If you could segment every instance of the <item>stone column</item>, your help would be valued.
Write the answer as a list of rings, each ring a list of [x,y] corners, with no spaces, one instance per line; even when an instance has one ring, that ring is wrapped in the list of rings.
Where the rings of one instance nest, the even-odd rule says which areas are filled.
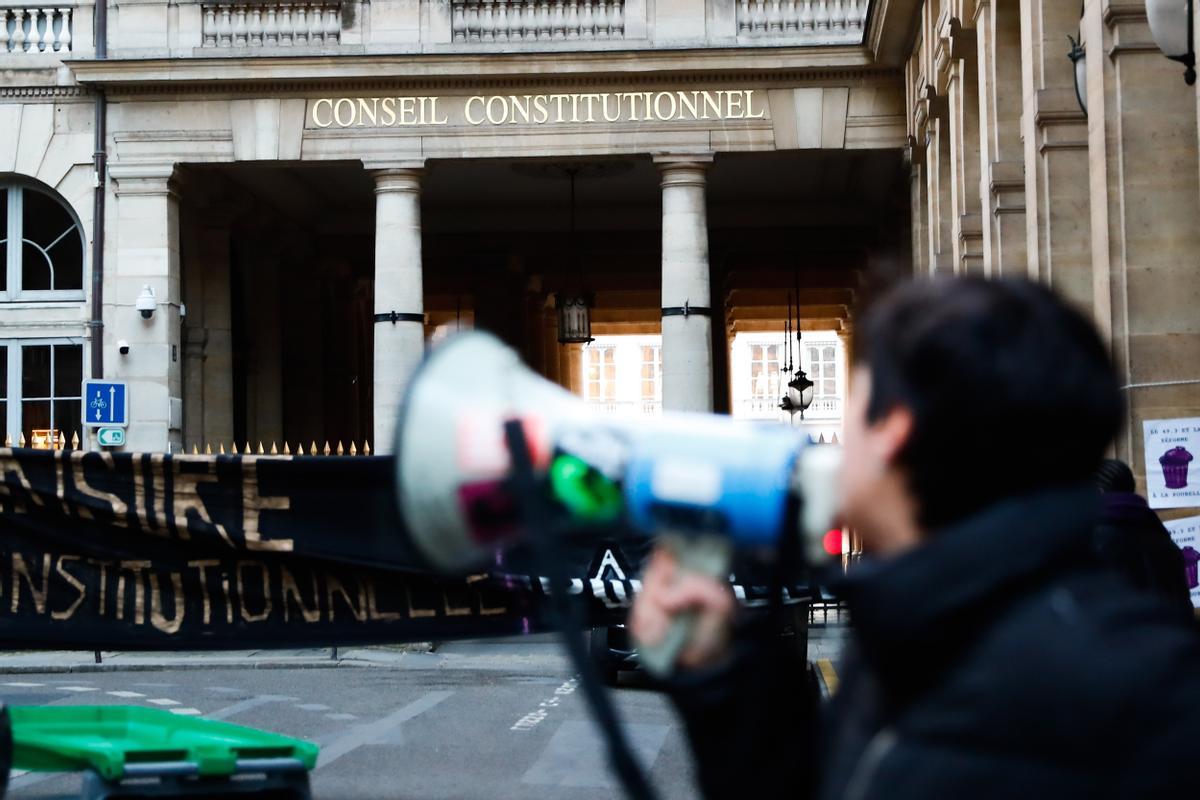
[[[1020,10],[1014,3],[979,0],[975,14],[979,79],[981,183],[979,193],[983,203],[984,273],[993,276],[1008,274],[1027,275],[1024,154],[1021,139],[1022,92]]]
[[[420,202],[421,169],[416,167],[375,170],[376,218],[374,306],[376,318],[374,330],[373,451],[380,454],[393,452],[396,417],[405,387],[424,352],[424,318]]]
[[[106,321],[104,341],[107,378],[128,382],[129,422],[126,451],[180,451],[182,444],[182,350],[179,208],[174,164],[111,165],[108,172],[114,183],[115,207],[109,220],[113,238],[106,281],[104,317]],[[144,320],[134,306],[143,286],[149,286],[155,294],[156,306],[152,317]],[[129,342],[129,354],[118,353],[118,340]]]
[[[1181,65],[1163,57],[1154,44],[1146,21],[1144,4],[1135,0],[1087,0],[1083,28],[1087,59],[1091,190],[1091,247],[1097,322],[1111,337],[1114,360],[1127,394],[1128,416],[1116,444],[1116,455],[1128,461],[1140,477],[1144,475],[1143,420],[1200,416],[1200,386],[1194,383],[1200,358],[1200,314],[1195,303],[1200,295],[1200,224],[1200,163],[1194,90],[1184,83]]]
[[[936,61],[946,69],[946,88],[950,115],[951,191],[953,210],[952,243],[955,272],[982,273],[984,269],[982,220],[980,194],[980,143],[978,69],[976,31],[964,27],[958,17],[950,17],[943,26]]]
[[[707,170],[712,160],[711,154],[662,157],[655,158],[661,172],[662,202],[662,353],[663,409],[673,411],[711,411],[713,406],[712,328],[705,185]]]
[[[1089,201],[1087,121],[1074,95],[1074,67],[1064,53],[1068,35],[1077,36],[1080,23],[1078,4],[1052,0],[1021,0],[1024,158],[1028,275],[1053,286],[1082,308],[1091,311],[1093,299]],[[1108,57],[1104,50],[1089,50],[1089,60],[1103,61]]]

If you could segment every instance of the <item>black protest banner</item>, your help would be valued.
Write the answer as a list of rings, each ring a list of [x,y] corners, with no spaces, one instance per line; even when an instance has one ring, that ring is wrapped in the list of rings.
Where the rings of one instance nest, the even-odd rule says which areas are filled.
[[[391,488],[393,461],[389,458],[310,458],[94,453],[5,449],[0,450],[0,647],[183,649],[295,646],[448,639],[527,632],[546,628],[544,582],[513,574],[442,578],[425,573],[399,522]],[[629,582],[615,589],[589,579],[593,622],[619,620]],[[573,549],[572,573],[582,579],[596,558],[593,547]]]

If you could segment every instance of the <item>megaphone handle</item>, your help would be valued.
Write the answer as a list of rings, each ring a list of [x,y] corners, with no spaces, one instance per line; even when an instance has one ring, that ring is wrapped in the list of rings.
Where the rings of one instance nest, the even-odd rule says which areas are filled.
[[[676,560],[676,579],[689,572],[712,578],[724,579],[729,573],[732,556],[732,547],[729,538],[712,535],[686,537],[677,535],[663,535],[659,541],[659,545],[669,550]],[[697,620],[695,612],[686,612],[676,616],[663,637],[656,643],[638,643],[639,663],[652,676],[661,679],[671,676],[680,653],[692,637]]]

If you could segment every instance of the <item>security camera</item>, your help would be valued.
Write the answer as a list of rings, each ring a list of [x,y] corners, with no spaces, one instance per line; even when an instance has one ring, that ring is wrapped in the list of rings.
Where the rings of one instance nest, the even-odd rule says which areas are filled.
[[[144,285],[136,300],[135,306],[142,318],[148,320],[152,318],[156,307],[156,299],[154,291],[152,287],[148,285]]]
[[[118,350],[121,355],[128,355],[130,348],[130,346],[127,340],[122,339],[117,342]]]

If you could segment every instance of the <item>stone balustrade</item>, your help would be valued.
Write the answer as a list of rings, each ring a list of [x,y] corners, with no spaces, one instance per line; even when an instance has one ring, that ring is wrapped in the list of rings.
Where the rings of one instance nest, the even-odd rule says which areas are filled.
[[[327,47],[339,44],[341,29],[340,3],[326,0],[298,0],[294,2],[227,2],[205,3],[203,7],[202,34],[202,48],[305,47]]]
[[[0,54],[29,54],[49,52],[66,52],[72,50],[72,8],[52,6],[14,7],[0,7],[3,23],[0,27]]]
[[[862,41],[870,0],[737,0],[737,33],[739,38],[792,39],[808,44],[856,44]]]
[[[624,39],[625,21],[624,0],[455,0],[452,4],[452,34],[454,43],[570,40]]]

